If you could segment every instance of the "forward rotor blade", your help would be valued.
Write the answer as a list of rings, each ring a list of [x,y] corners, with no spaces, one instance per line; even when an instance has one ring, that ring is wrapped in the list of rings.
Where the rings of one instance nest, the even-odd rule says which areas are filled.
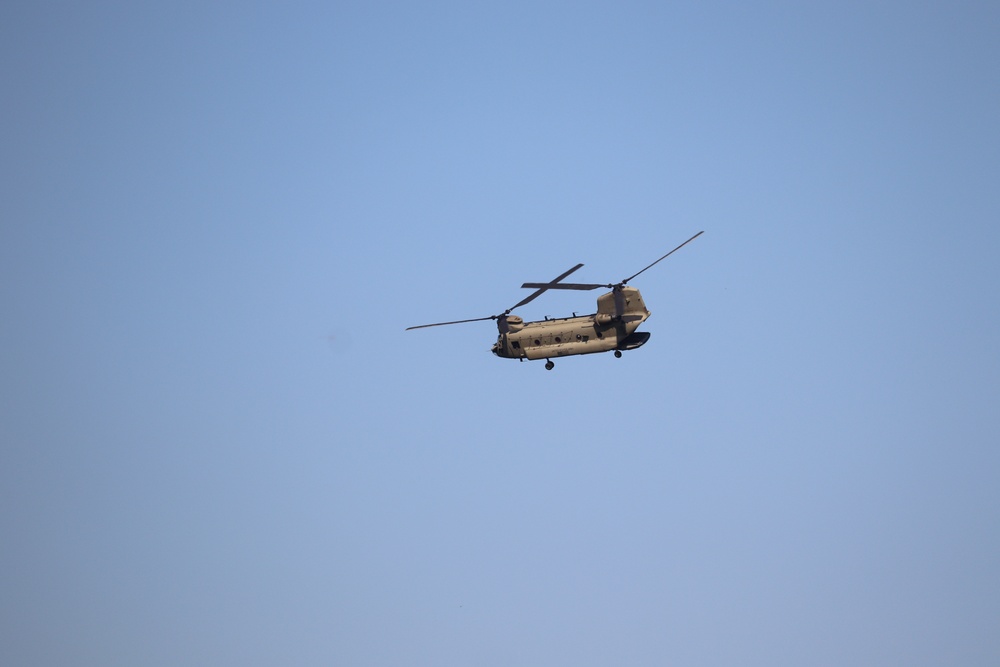
[[[612,287],[611,285],[599,284],[562,283],[525,283],[520,287],[525,288],[542,288],[553,289],[576,290],[586,291],[601,288],[608,288]]]
[[[536,291],[510,308],[507,312],[513,311],[517,308],[526,304],[533,300],[549,289],[555,288],[557,283],[585,265],[580,263],[565,272],[548,283],[538,283],[531,285],[538,288]]]
[[[407,331],[416,329],[433,327],[447,325],[492,320],[498,319],[498,316],[493,316],[462,320],[429,324],[414,326],[406,328]]]
[[[688,243],[692,241],[705,232],[700,231],[689,239],[649,265],[635,274],[621,281],[621,284],[626,284],[633,279],[650,268],[651,268],[664,259],[665,259]]]

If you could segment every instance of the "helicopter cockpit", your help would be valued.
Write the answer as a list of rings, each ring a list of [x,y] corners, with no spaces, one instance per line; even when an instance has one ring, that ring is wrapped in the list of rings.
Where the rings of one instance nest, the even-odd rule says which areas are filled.
[[[517,340],[510,340],[507,334],[500,333],[498,336],[496,343],[492,346],[491,350],[494,355],[504,358],[518,358],[523,357],[523,352],[521,352],[521,343]]]

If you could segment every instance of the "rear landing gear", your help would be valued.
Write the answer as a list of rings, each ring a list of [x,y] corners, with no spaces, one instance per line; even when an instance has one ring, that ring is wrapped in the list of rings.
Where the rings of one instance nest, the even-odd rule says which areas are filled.
[[[554,367],[554,362],[551,362],[553,361],[547,359],[546,361],[545,368],[547,370],[552,370]]]
[[[617,358],[621,358],[622,356],[622,351],[620,350],[615,350],[614,352],[614,356]]]

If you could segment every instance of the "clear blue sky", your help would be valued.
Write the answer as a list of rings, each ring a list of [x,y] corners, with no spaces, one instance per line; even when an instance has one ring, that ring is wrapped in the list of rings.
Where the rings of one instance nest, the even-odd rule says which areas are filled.
[[[0,663],[7,665],[605,666],[610,665],[998,665],[1000,661],[1000,47],[1000,9],[994,2],[656,3],[6,3],[0,12]],[[635,281],[652,312],[649,344],[633,353],[560,359],[554,371],[489,355],[496,332],[491,322],[406,332],[407,325],[495,314],[524,297],[521,282],[547,280],[580,261],[579,282],[611,282],[633,273],[702,228],[705,235]],[[594,311],[594,293],[547,293],[518,312],[527,319]]]

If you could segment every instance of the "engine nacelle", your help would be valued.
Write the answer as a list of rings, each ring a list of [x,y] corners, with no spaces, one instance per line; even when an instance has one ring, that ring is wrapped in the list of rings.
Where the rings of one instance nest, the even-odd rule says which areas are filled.
[[[595,324],[599,326],[607,326],[611,324],[613,320],[613,316],[607,313],[597,313],[594,317]]]

